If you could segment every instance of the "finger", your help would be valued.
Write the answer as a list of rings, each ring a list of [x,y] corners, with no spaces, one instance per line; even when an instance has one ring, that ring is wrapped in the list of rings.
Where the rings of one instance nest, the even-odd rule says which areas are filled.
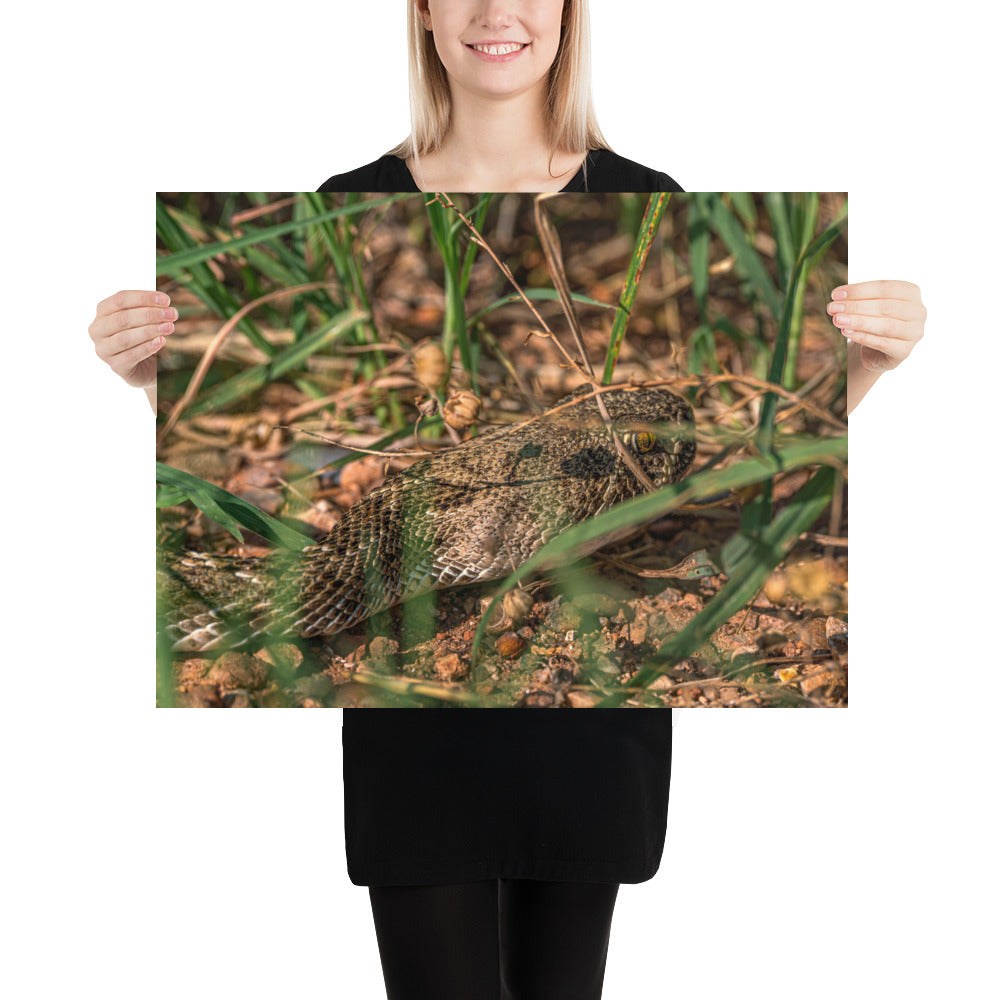
[[[844,333],[854,339],[854,334],[858,332],[867,332],[902,341],[916,341],[919,337],[916,324],[893,317],[852,314],[839,314],[832,317],[832,321]]]
[[[162,323],[172,323],[179,317],[175,307],[161,308],[144,307],[127,309],[96,318],[90,327],[90,336],[96,341],[113,336],[127,330],[149,325],[156,326]]]
[[[832,291],[831,296],[834,300],[855,299],[896,299],[920,301],[919,287],[910,282],[895,280],[879,280],[843,285],[836,288]]]
[[[164,344],[165,338],[161,336],[138,345],[129,350],[117,355],[110,359],[109,364],[113,371],[125,378],[139,363],[155,354]]]
[[[909,351],[900,351],[901,342],[897,339],[870,333],[866,331],[843,331],[850,341],[860,346],[869,347],[885,354],[892,359],[900,360]]]
[[[174,324],[167,322],[155,326],[149,325],[125,331],[97,342],[95,348],[98,355],[110,361],[119,355],[125,353],[142,344],[147,343],[161,336],[168,336],[173,332]]]
[[[96,316],[100,317],[131,308],[144,307],[168,306],[170,302],[169,296],[165,292],[145,290],[122,290],[98,303]]]
[[[827,311],[829,315],[855,314],[873,316],[885,316],[908,321],[911,320],[923,322],[926,317],[926,310],[919,301],[894,299],[861,299],[859,300],[833,301],[827,304]]]

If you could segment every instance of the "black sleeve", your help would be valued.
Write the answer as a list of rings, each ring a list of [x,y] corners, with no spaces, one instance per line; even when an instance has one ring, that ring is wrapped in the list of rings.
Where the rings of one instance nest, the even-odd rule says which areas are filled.
[[[586,190],[597,193],[628,192],[679,192],[683,190],[668,174],[653,169],[619,155],[609,150],[596,150],[589,153],[586,183]]]
[[[655,175],[657,185],[653,190],[660,192],[665,192],[676,193],[683,192],[683,188],[667,174],[660,172],[656,172]]]
[[[320,192],[394,192],[419,191],[403,161],[396,157],[387,154],[372,162],[349,172],[330,177],[319,188]]]
[[[330,176],[319,188],[319,192],[364,192],[378,190],[374,185],[379,160],[346,173]]]

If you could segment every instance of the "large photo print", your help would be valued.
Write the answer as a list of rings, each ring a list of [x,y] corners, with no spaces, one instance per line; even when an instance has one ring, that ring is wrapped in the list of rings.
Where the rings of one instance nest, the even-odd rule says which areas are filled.
[[[157,274],[180,317],[159,358],[157,441],[157,700],[162,706],[261,707],[841,707],[847,704],[847,443],[844,338],[826,315],[831,290],[847,281],[847,198],[841,193],[735,193],[498,195],[187,194],[157,197]]]

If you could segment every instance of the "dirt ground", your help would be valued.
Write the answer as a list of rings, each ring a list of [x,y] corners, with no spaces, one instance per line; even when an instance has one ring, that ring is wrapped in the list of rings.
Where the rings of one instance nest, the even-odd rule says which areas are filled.
[[[495,583],[448,589],[383,614],[364,632],[209,657],[174,655],[175,704],[189,706],[252,706],[355,707],[387,705],[593,707],[611,693],[628,687],[631,676],[654,657],[659,647],[698,614],[725,581],[721,575],[684,576],[696,553],[711,554],[738,526],[738,507],[674,513],[583,562],[524,584],[527,593],[512,621],[499,605],[473,659],[474,635],[499,586]],[[747,610],[717,629],[699,653],[664,671],[645,691],[634,691],[625,704],[644,707],[847,706],[847,549],[807,538],[799,542],[792,557],[770,577]],[[334,525],[338,508],[356,500],[381,480],[381,460],[373,461],[343,480],[307,512],[318,531]],[[272,459],[251,473],[246,466],[224,480],[226,486],[266,508],[277,506],[282,459]],[[801,472],[778,484],[775,505],[807,475]],[[186,527],[195,536],[212,525],[198,514]],[[265,548],[226,549],[256,555]]]

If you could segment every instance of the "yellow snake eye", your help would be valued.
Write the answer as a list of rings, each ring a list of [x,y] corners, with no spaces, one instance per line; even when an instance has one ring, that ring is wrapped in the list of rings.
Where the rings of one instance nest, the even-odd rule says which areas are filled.
[[[655,434],[649,432],[640,432],[634,435],[634,444],[635,448],[638,452],[643,453],[650,451],[654,446],[656,442]]]

